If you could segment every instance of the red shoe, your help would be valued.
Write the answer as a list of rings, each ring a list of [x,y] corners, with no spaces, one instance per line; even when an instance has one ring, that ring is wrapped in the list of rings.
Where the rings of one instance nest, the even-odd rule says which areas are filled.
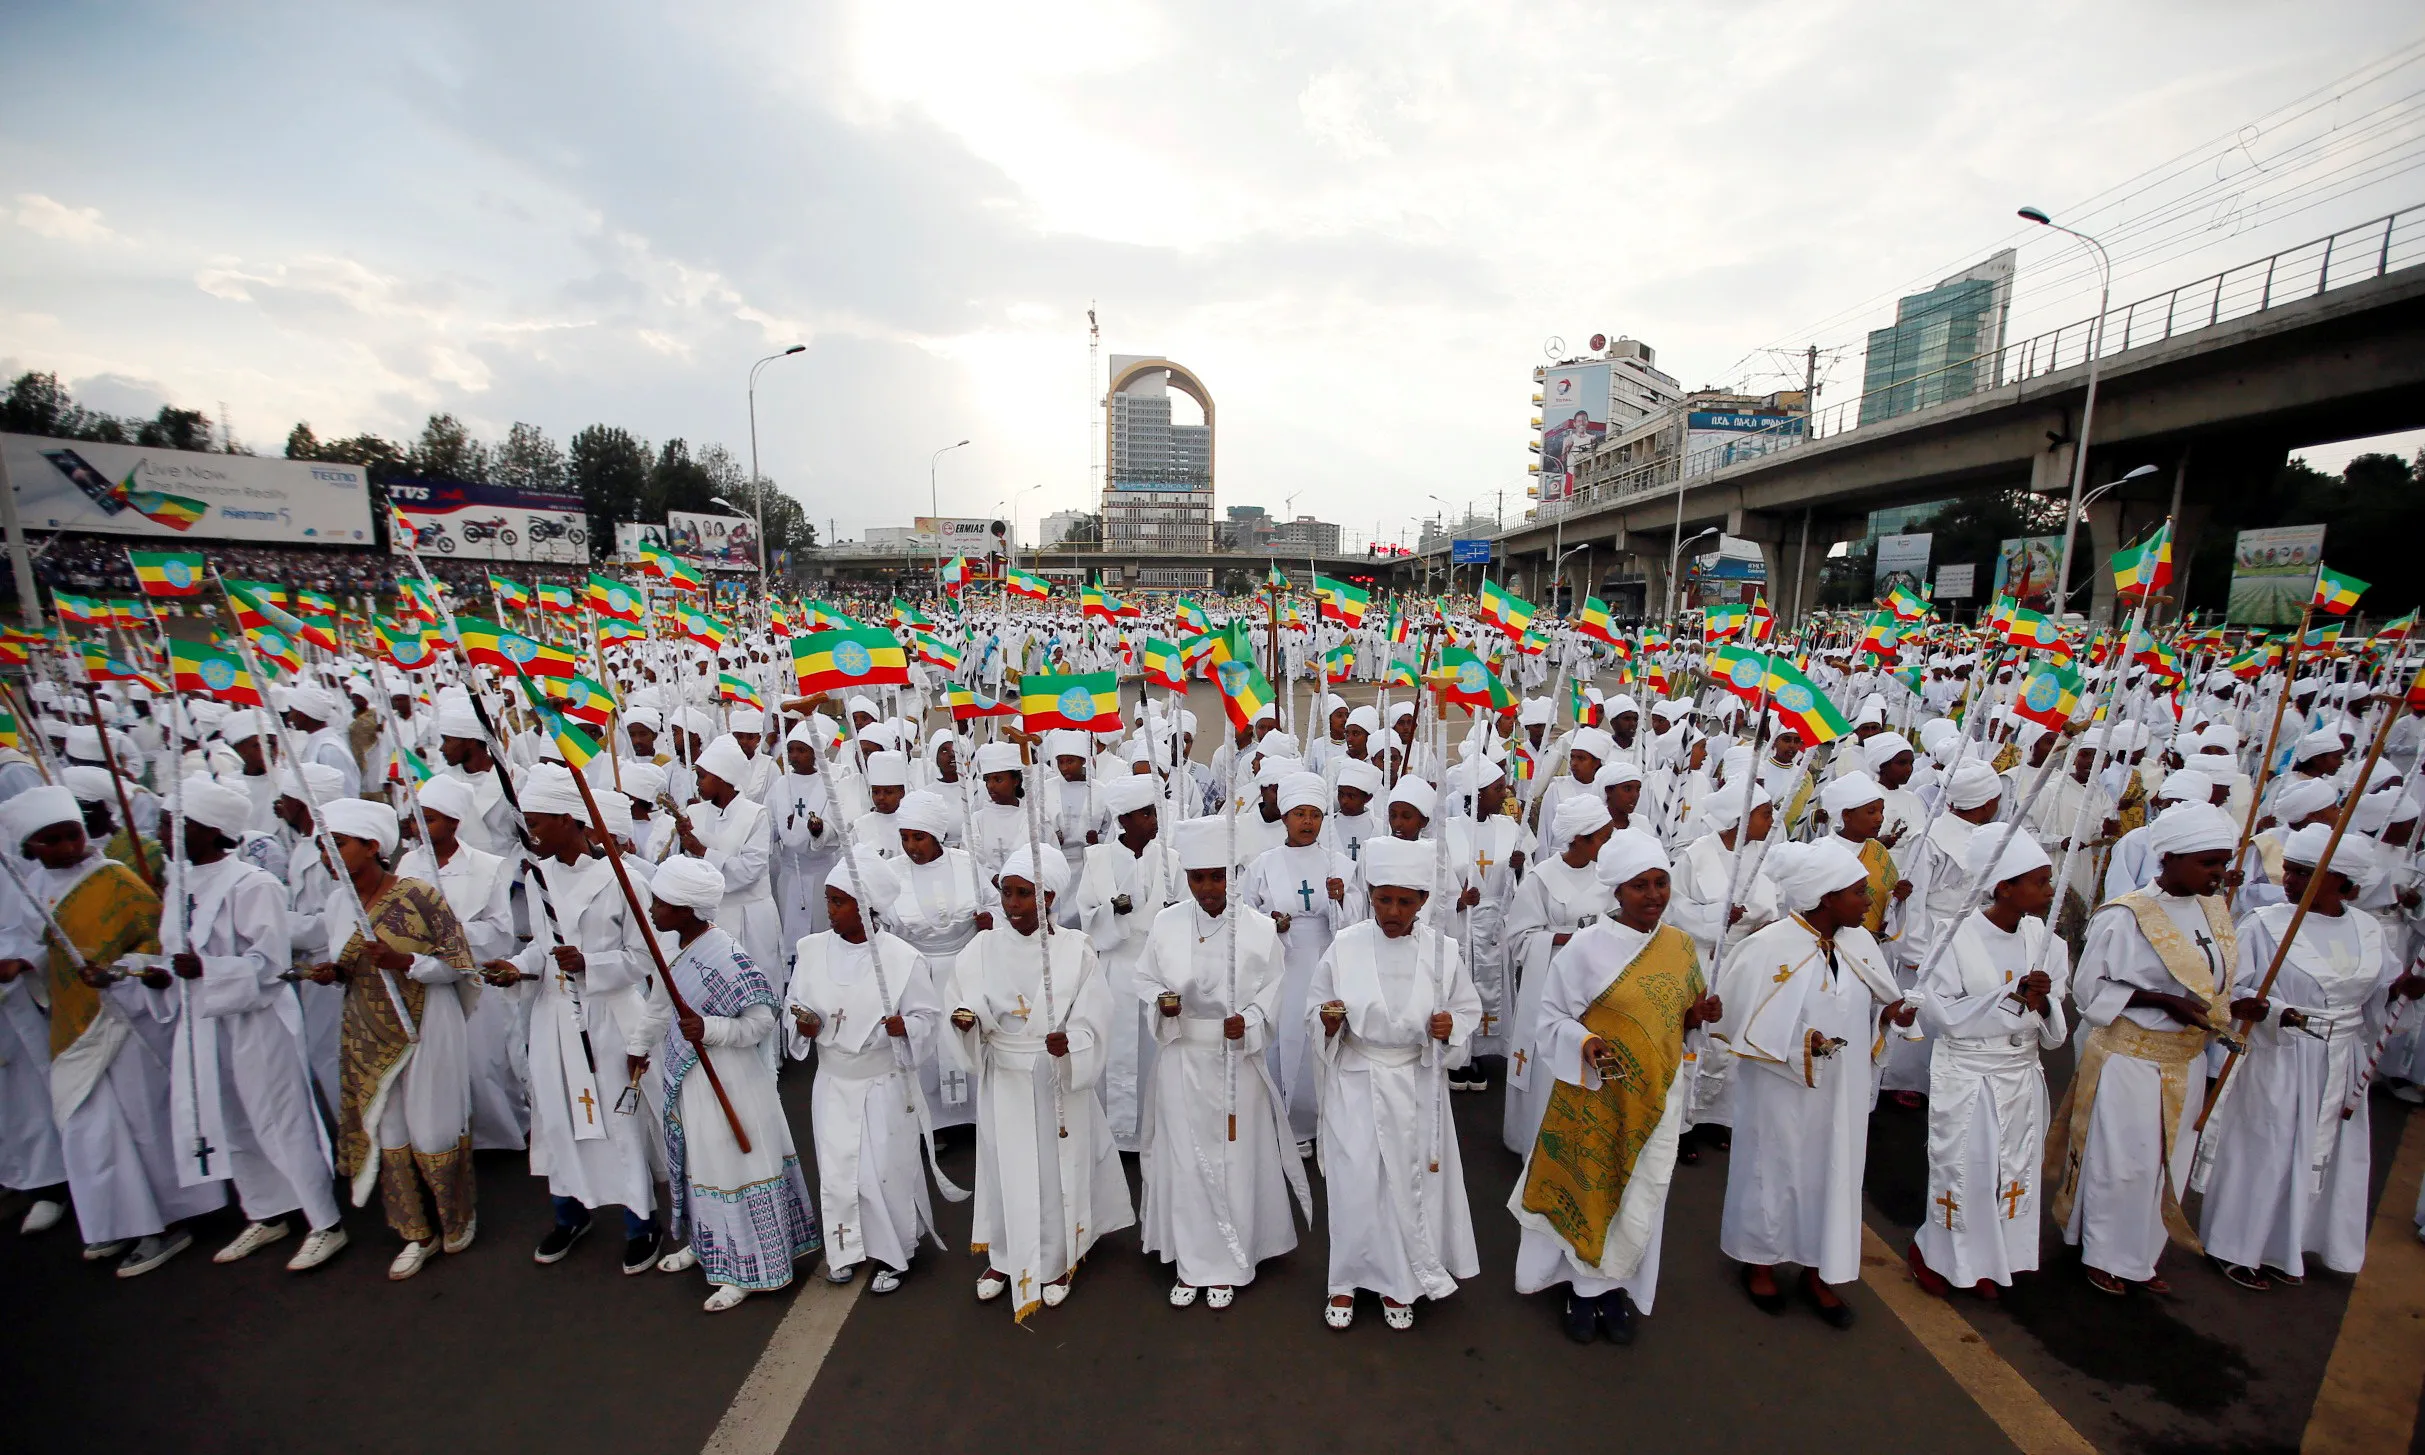
[[[1995,1302],[2000,1300],[2000,1288],[1992,1279],[1982,1279],[1974,1284],[1971,1291],[1983,1301]]]
[[[1928,1266],[1918,1248],[1915,1240],[1906,1247],[1906,1264],[1923,1291],[1933,1296],[1942,1297],[1949,1295],[1951,1286],[1949,1281]]]

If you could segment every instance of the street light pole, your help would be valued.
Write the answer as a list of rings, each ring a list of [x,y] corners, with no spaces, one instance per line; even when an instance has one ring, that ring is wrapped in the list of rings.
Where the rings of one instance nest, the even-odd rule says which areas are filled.
[[[1671,550],[1671,559],[1668,586],[1666,617],[1672,623],[1677,611],[1677,577],[1680,566],[1681,545],[1687,542],[1680,535],[1680,522],[1677,539]],[[1690,540],[1696,541],[1719,532],[1720,528],[1712,526],[1696,533]]]
[[[751,367],[748,377],[748,413],[751,459],[751,475],[761,573],[761,591],[766,591],[772,564],[766,541],[763,478],[760,472],[754,406],[755,387],[759,371],[768,363],[803,352],[806,345],[794,345],[758,360]]]
[[[939,593],[941,588],[940,526],[941,522],[936,470],[940,455],[971,443],[967,438],[950,445],[939,448],[930,455],[930,519],[935,525],[934,556],[936,584]]]
[[[2100,294],[2098,312],[2092,324],[2083,408],[2075,449],[2061,561],[2058,574],[2058,593],[2064,606],[2068,606],[2072,562],[2101,364],[2103,330],[2110,303],[2110,259],[2105,247],[2094,237],[2053,221],[2049,214],[2033,205],[2018,209],[2019,217],[2072,236],[2091,249],[2100,277]]]

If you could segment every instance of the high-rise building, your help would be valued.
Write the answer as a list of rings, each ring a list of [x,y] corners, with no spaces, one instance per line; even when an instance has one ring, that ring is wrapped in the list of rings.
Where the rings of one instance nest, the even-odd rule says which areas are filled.
[[[1038,529],[1037,544],[1039,548],[1047,548],[1062,542],[1087,519],[1085,513],[1065,510],[1051,513],[1043,517]]]
[[[1539,480],[1535,493],[1551,516],[1565,509],[1574,494],[1578,464],[1606,440],[1629,433],[1643,421],[1669,410],[1684,397],[1679,381],[1655,367],[1655,349],[1639,340],[1594,335],[1590,341],[1593,354],[1534,369],[1534,452],[1539,458],[1532,468]]]
[[[1999,359],[2008,319],[2015,266],[2015,251],[2008,248],[1925,292],[1900,298],[1894,326],[1869,332],[1859,421],[1864,425],[1970,395],[2001,382]]]
[[[1310,516],[1300,516],[1293,520],[1279,523],[1274,531],[1274,544],[1284,554],[1337,555],[1340,549],[1341,529],[1337,524],[1321,522]]]
[[[1108,460],[1102,503],[1104,549],[1115,552],[1203,554],[1212,549],[1214,488],[1214,406],[1207,389],[1190,371],[1162,357],[1113,355],[1106,397]],[[1190,588],[1209,586],[1210,571],[1198,568],[1148,568],[1141,569],[1142,585]],[[1169,390],[1174,387],[1194,399],[1202,411],[1202,425],[1174,424]]]

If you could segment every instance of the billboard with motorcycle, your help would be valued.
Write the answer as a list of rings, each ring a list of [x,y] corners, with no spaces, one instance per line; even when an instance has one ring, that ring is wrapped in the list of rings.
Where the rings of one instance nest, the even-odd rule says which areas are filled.
[[[587,515],[580,496],[551,494],[502,485],[436,480],[390,482],[388,496],[416,530],[421,553],[468,559],[583,564],[589,559]]]

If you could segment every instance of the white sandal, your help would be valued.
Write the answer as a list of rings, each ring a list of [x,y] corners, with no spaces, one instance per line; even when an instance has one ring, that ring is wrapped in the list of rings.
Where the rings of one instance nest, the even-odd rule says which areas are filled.
[[[1235,1287],[1215,1286],[1208,1289],[1205,1294],[1205,1300],[1208,1307],[1214,1309],[1225,1309],[1231,1305],[1235,1296]]]
[[[1046,1307],[1057,1307],[1067,1300],[1070,1290],[1070,1282],[1047,1283],[1042,1290],[1042,1301]]]
[[[1392,1330],[1406,1330],[1412,1328],[1414,1321],[1413,1305],[1392,1305],[1385,1301],[1383,1307],[1385,1321]]]
[[[1350,1327],[1355,1315],[1355,1307],[1353,1303],[1342,1305],[1326,1303],[1324,1307],[1324,1316],[1326,1324],[1332,1329],[1344,1330]]]
[[[659,1272],[671,1274],[677,1274],[689,1271],[697,1266],[698,1258],[692,1247],[686,1246],[660,1258],[656,1265]]]
[[[987,1302],[998,1298],[1009,1288],[1009,1281],[1006,1276],[990,1270],[979,1278],[976,1285],[976,1297],[981,1302]]]
[[[1199,1291],[1198,1287],[1182,1283],[1174,1283],[1169,1294],[1169,1304],[1175,1308],[1183,1308],[1195,1304]]]
[[[704,1311],[711,1314],[726,1311],[738,1306],[749,1296],[750,1290],[736,1285],[719,1285],[703,1305]]]

